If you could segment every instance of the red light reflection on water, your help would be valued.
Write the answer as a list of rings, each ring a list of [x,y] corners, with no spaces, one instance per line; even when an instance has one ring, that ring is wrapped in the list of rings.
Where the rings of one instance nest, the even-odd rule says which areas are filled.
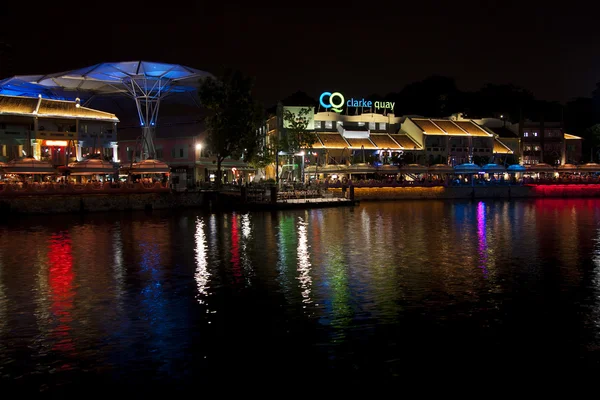
[[[49,265],[49,279],[51,302],[51,311],[58,321],[58,326],[53,330],[52,335],[56,341],[52,349],[65,352],[74,350],[73,340],[70,336],[71,326],[73,319],[72,314],[74,293],[73,290],[73,278],[74,280],[72,249],[70,237],[66,234],[55,234],[51,236],[48,255]]]
[[[600,184],[571,184],[563,185],[559,184],[555,185],[546,185],[543,184],[539,185],[526,185],[532,187],[533,193],[541,196],[552,197],[572,196],[589,197],[595,197],[600,195]]]
[[[235,214],[232,215],[231,234],[231,262],[233,266],[233,274],[235,279],[235,283],[240,283],[242,279],[242,275],[240,257],[240,242],[239,221],[238,216]]]

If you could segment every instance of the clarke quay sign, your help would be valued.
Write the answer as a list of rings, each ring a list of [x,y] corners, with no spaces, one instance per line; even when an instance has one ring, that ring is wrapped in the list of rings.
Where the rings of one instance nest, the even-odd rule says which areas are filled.
[[[360,108],[371,108],[373,107],[377,110],[393,110],[396,102],[378,101],[373,102],[364,98],[360,100],[352,98],[346,102],[344,96],[339,92],[323,92],[320,96],[320,105],[326,109],[331,109],[337,113],[341,113],[345,102],[347,107]]]

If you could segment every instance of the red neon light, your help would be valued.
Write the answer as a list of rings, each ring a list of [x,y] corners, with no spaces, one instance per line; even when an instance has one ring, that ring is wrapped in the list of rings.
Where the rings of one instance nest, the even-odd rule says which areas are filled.
[[[45,143],[46,146],[50,146],[65,147],[69,144],[68,143],[67,141],[59,140],[46,140]]]

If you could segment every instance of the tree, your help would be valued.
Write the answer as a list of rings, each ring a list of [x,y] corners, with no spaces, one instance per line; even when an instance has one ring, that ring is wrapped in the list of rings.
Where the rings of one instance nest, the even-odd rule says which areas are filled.
[[[590,141],[590,162],[594,162],[600,159],[600,124],[595,124],[587,129],[585,133],[586,138]]]
[[[312,145],[316,142],[317,138],[315,133],[307,130],[309,120],[308,115],[312,112],[311,108],[300,108],[297,112],[293,112],[288,109],[284,109],[283,117],[284,121],[284,125],[286,132],[285,139],[285,143],[281,143],[282,148],[280,149],[288,153],[295,153],[303,149],[312,148]]]
[[[277,137],[270,137],[269,139],[262,142],[257,146],[256,150],[249,160],[250,165],[257,169],[264,168],[269,165],[275,162],[277,148],[279,147]]]
[[[312,108],[308,107],[301,108],[292,110],[288,108],[284,108],[283,113],[284,127],[285,135],[279,138],[278,149],[292,156],[301,150],[306,149],[310,149],[317,139],[316,133],[307,130],[308,124],[310,120],[309,116],[312,112]],[[301,169],[300,174],[301,181],[304,173]]]
[[[252,159],[258,149],[260,135],[259,128],[262,122],[262,108],[252,97],[253,80],[238,71],[225,73],[222,79],[218,80],[210,77],[203,80],[199,92],[201,104],[207,109],[206,125],[208,130],[207,145],[208,150],[216,156],[217,168],[217,187],[221,185],[222,176],[221,167],[223,160],[228,157],[247,160]]]

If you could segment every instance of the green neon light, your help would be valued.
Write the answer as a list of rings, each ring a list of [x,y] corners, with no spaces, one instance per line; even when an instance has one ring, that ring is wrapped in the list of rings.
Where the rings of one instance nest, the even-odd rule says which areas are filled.
[[[330,103],[332,107],[332,108],[335,112],[340,113],[342,112],[342,107],[344,106],[345,100],[344,96],[339,92],[335,92],[331,94],[330,99]],[[340,100],[339,104],[335,104],[334,101],[334,97],[338,96]]]

